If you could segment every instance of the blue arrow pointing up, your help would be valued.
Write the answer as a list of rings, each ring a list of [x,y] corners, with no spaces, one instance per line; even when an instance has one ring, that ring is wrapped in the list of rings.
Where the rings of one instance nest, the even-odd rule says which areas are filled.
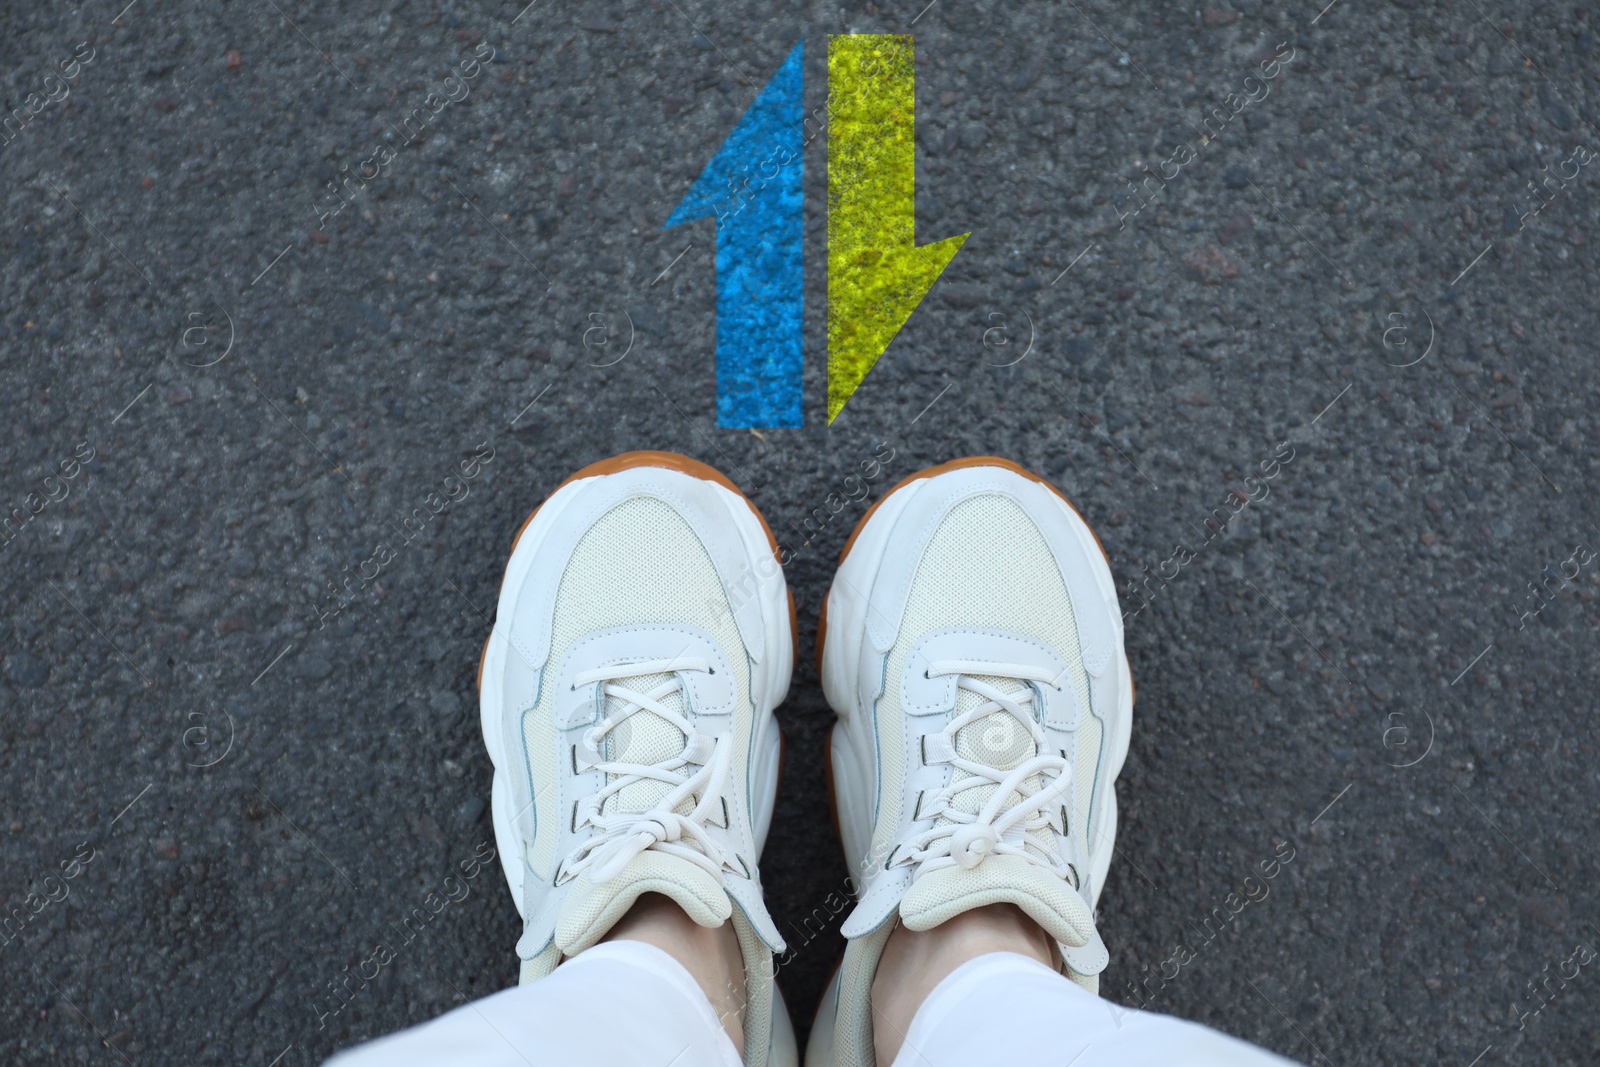
[[[797,44],[710,161],[662,228],[708,217],[716,218],[718,425],[725,427],[801,427],[802,423],[803,218],[802,44]]]

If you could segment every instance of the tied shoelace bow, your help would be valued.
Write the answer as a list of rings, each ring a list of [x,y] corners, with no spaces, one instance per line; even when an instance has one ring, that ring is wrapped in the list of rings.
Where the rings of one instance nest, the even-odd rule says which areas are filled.
[[[668,853],[701,867],[721,883],[727,861],[705,825],[726,815],[721,797],[727,777],[730,749],[695,731],[694,724],[663,701],[683,690],[682,671],[714,672],[711,663],[703,658],[676,657],[597,668],[578,674],[572,684],[576,689],[599,683],[607,716],[583,734],[576,762],[604,773],[608,784],[581,804],[574,829],[592,826],[597,831],[569,855],[558,876],[558,883],[569,880],[588,868],[592,882],[602,883],[617,875],[637,856],[650,848]],[[681,753],[658,762],[642,763],[602,758],[608,733],[641,712],[654,715],[675,727],[686,738]],[[649,809],[604,811],[605,803],[627,787],[648,781],[661,782],[667,789]],[[623,679],[654,674],[672,674],[671,678],[645,693],[622,683]],[[695,804],[686,814],[675,809],[691,798]]]
[[[919,873],[954,864],[971,870],[990,854],[1018,855],[1045,866],[1061,877],[1068,877],[1067,867],[1052,854],[1047,858],[1025,847],[1026,833],[1048,827],[1064,833],[1065,827],[1055,816],[1070,785],[1070,766],[1062,756],[1043,751],[1050,742],[1031,712],[1036,692],[1030,685],[1009,693],[975,676],[998,677],[1024,682],[1039,682],[1058,689],[1062,675],[1030,665],[948,660],[930,662],[926,677],[955,676],[957,685],[985,701],[951,719],[942,732],[925,736],[924,755],[926,763],[947,763],[969,775],[934,796],[921,812],[923,818],[933,813],[949,821],[925,831],[909,841],[901,862],[921,864]],[[1009,768],[999,768],[959,754],[957,733],[978,720],[1000,713],[1008,715],[1028,731],[1036,754]],[[950,805],[953,794],[991,784],[992,792],[977,812],[964,812]],[[1031,788],[1028,780],[1036,778],[1043,784]]]

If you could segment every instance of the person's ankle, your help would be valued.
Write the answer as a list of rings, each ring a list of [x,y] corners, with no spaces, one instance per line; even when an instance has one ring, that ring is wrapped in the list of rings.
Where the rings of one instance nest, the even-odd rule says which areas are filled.
[[[643,894],[602,940],[634,940],[653,945],[670,955],[694,976],[742,1058],[744,1051],[744,1011],[746,1003],[746,981],[743,956],[731,922],[712,928],[699,926],[670,898],[660,894]]]
[[[1014,952],[1055,967],[1054,947],[1048,934],[1014,904],[997,904],[969,910],[930,930],[918,932],[899,925],[886,942],[870,992],[874,1018],[874,1044],[879,1067],[892,1065],[918,1008],[935,987],[965,962],[995,952]]]

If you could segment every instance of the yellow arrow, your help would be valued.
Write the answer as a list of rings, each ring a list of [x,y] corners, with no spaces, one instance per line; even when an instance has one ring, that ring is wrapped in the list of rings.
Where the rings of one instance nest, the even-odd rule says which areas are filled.
[[[831,35],[829,52],[828,255],[828,421],[832,422],[970,234],[964,234],[921,247],[915,246],[915,104],[912,36],[906,35]]]

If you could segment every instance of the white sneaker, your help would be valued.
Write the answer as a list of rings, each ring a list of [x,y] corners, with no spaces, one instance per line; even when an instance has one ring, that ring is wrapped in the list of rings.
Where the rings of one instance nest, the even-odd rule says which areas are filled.
[[[1109,955],[1094,926],[1093,911],[1112,857],[1116,818],[1114,783],[1128,749],[1134,697],[1109,563],[1090,529],[1058,490],[1011,462],[976,456],[923,471],[898,485],[870,510],[847,543],[824,609],[820,670],[825,696],[839,717],[830,738],[830,765],[840,831],[860,899],[841,929],[848,942],[844,961],[824,996],[806,1055],[807,1066],[874,1064],[873,1020],[868,996],[879,958],[896,922],[923,931],[977,906],[1009,901],[1023,910],[1058,942],[1062,972],[1093,992]]]
[[[771,821],[782,745],[773,710],[787,693],[795,654],[793,611],[771,533],[758,511],[723,475],[686,457],[664,452],[632,452],[582,469],[561,485],[527,521],[513,546],[479,673],[482,729],[495,768],[492,811],[501,861],[526,930],[517,945],[523,983],[548,975],[560,961],[597,943],[644,892],[664,893],[704,927],[732,920],[747,966],[746,1061],[789,1067],[798,1061],[787,1012],[772,980],[772,956],[785,946],[763,903],[757,863]]]

